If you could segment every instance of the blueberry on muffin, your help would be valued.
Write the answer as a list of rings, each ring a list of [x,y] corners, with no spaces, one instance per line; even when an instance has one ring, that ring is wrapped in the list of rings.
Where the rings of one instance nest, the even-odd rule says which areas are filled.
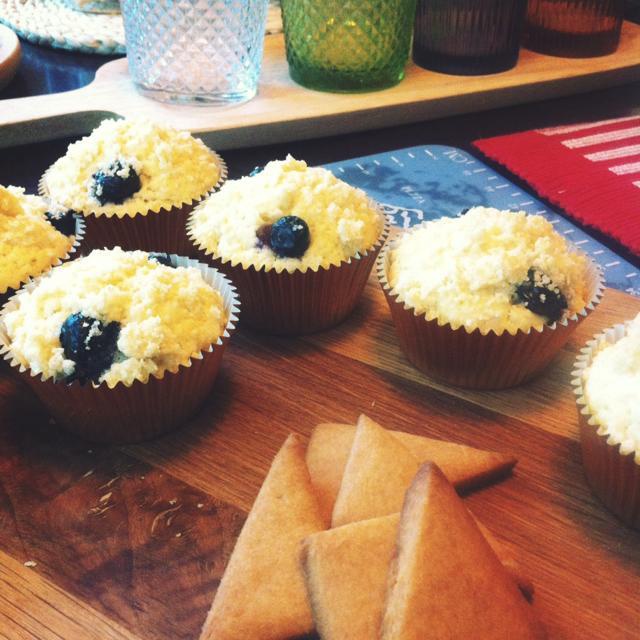
[[[0,187],[0,294],[17,288],[31,277],[39,276],[68,255],[72,250],[75,242],[76,224],[73,216],[61,226],[53,222],[48,214],[49,202],[38,196],[26,194],[21,187]]]
[[[75,234],[76,230],[76,218],[77,214],[72,210],[66,210],[55,207],[50,204],[48,209],[45,213],[46,218],[55,229],[66,236],[71,236]]]
[[[279,257],[301,258],[309,247],[310,241],[310,236],[309,229],[305,221],[297,216],[290,215],[279,218],[276,222],[271,225],[264,225],[259,228],[256,234],[260,243],[264,246],[271,248],[275,255]]]
[[[174,267],[170,256],[168,253],[160,252],[148,252],[148,259],[150,260],[168,267]]]
[[[82,383],[88,380],[97,382],[101,376],[113,363],[117,348],[117,343],[121,325],[117,322],[104,323],[97,319],[87,316],[80,312],[76,312],[67,317],[61,326],[59,338],[65,358],[74,363],[74,372],[67,377],[68,382],[77,379]]]
[[[89,187],[91,196],[95,198],[102,206],[108,203],[121,204],[140,190],[141,186],[140,178],[131,163],[121,159],[117,159],[105,168],[99,170],[92,175],[92,180]]]
[[[512,300],[513,304],[521,304],[534,313],[546,318],[548,323],[552,323],[560,319],[567,307],[567,300],[560,290],[546,274],[535,268],[529,268],[527,275],[527,279],[517,284],[515,288]]]

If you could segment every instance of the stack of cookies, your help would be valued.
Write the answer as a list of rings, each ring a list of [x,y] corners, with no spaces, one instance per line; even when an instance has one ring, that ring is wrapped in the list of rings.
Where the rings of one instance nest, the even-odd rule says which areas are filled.
[[[526,599],[533,591],[516,564],[470,513],[453,487],[474,487],[509,471],[516,462],[512,457],[384,429],[363,415],[356,426],[327,424],[317,426],[306,451],[299,437],[291,435],[276,456],[238,540],[202,631],[201,640],[283,640],[317,633],[323,640],[447,638],[543,638],[547,636]]]

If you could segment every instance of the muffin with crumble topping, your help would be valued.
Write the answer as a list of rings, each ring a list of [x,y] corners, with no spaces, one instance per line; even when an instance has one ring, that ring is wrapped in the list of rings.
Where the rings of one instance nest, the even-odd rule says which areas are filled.
[[[88,136],[70,145],[65,155],[54,163],[43,175],[40,185],[41,193],[65,208],[81,213],[87,222],[86,246],[90,248],[115,247],[184,254],[187,243],[184,228],[187,217],[194,205],[223,182],[226,175],[226,167],[221,158],[201,141],[187,133],[149,120],[137,119],[105,120]]]
[[[386,249],[378,264],[378,274],[390,307],[401,345],[410,361],[425,373],[454,384],[475,388],[502,388],[516,385],[532,377],[546,366],[566,341],[579,322],[599,301],[602,288],[600,271],[585,255],[571,247],[542,216],[475,206],[459,218],[443,218],[414,227]]]
[[[236,320],[238,309],[233,287],[222,274],[195,261],[180,257],[114,248],[110,250],[96,250],[87,256],[54,268],[50,273],[25,287],[8,303],[0,317],[0,340],[5,359],[23,374],[25,380],[59,421],[89,439],[107,441],[130,441],[144,439],[177,425],[197,410],[213,385],[225,345]]]
[[[238,287],[243,307],[243,322],[254,328],[271,333],[294,335],[313,332],[335,325],[346,317],[356,305],[387,232],[385,218],[379,207],[361,190],[348,185],[323,168],[313,168],[289,156],[285,161],[274,161],[247,177],[227,183],[194,210],[189,219],[188,234],[203,259],[208,259],[231,277]]]
[[[587,479],[594,492],[612,512],[628,525],[640,530],[640,404],[637,399],[640,386],[640,314],[632,320],[609,328],[589,341],[577,359],[572,381],[577,398],[583,463]]]
[[[38,276],[70,257],[79,246],[83,233],[84,226],[80,218],[67,212],[60,212],[55,209],[44,199],[38,196],[26,194],[23,188],[10,186],[6,187],[0,186],[0,306],[2,306],[21,285],[30,279]]]

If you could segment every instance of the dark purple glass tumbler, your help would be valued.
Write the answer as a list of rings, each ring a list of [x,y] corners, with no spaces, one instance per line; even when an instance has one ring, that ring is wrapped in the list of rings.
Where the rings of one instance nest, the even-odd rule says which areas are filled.
[[[512,68],[517,62],[523,25],[526,12],[527,0],[418,0],[414,33],[413,61],[423,68],[458,75],[477,75],[495,73]]]
[[[524,38],[524,46],[536,52],[563,57],[588,57],[606,55],[614,52],[618,48],[625,7],[625,0],[529,0],[528,10]]]

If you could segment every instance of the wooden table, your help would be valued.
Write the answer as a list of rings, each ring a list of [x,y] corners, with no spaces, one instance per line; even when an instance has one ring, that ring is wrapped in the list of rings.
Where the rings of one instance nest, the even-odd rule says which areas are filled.
[[[384,298],[378,284],[372,279],[355,314],[336,329],[300,339],[270,338],[242,330],[231,341],[215,391],[200,417],[179,431],[150,443],[123,447],[93,445],[66,434],[53,424],[24,386],[4,367],[0,376],[0,638],[51,640],[196,639],[235,537],[277,449],[291,430],[307,436],[315,423],[326,421],[353,422],[364,411],[385,426],[518,455],[519,462],[512,477],[465,497],[472,510],[520,559],[536,586],[535,605],[554,638],[598,639],[637,638],[640,632],[638,600],[640,557],[639,535],[619,524],[591,494],[583,477],[578,443],[576,410],[569,382],[573,361],[581,345],[598,330],[640,312],[640,300],[611,289],[547,371],[534,382],[509,391],[473,392],[440,385],[412,369],[399,350]]]

